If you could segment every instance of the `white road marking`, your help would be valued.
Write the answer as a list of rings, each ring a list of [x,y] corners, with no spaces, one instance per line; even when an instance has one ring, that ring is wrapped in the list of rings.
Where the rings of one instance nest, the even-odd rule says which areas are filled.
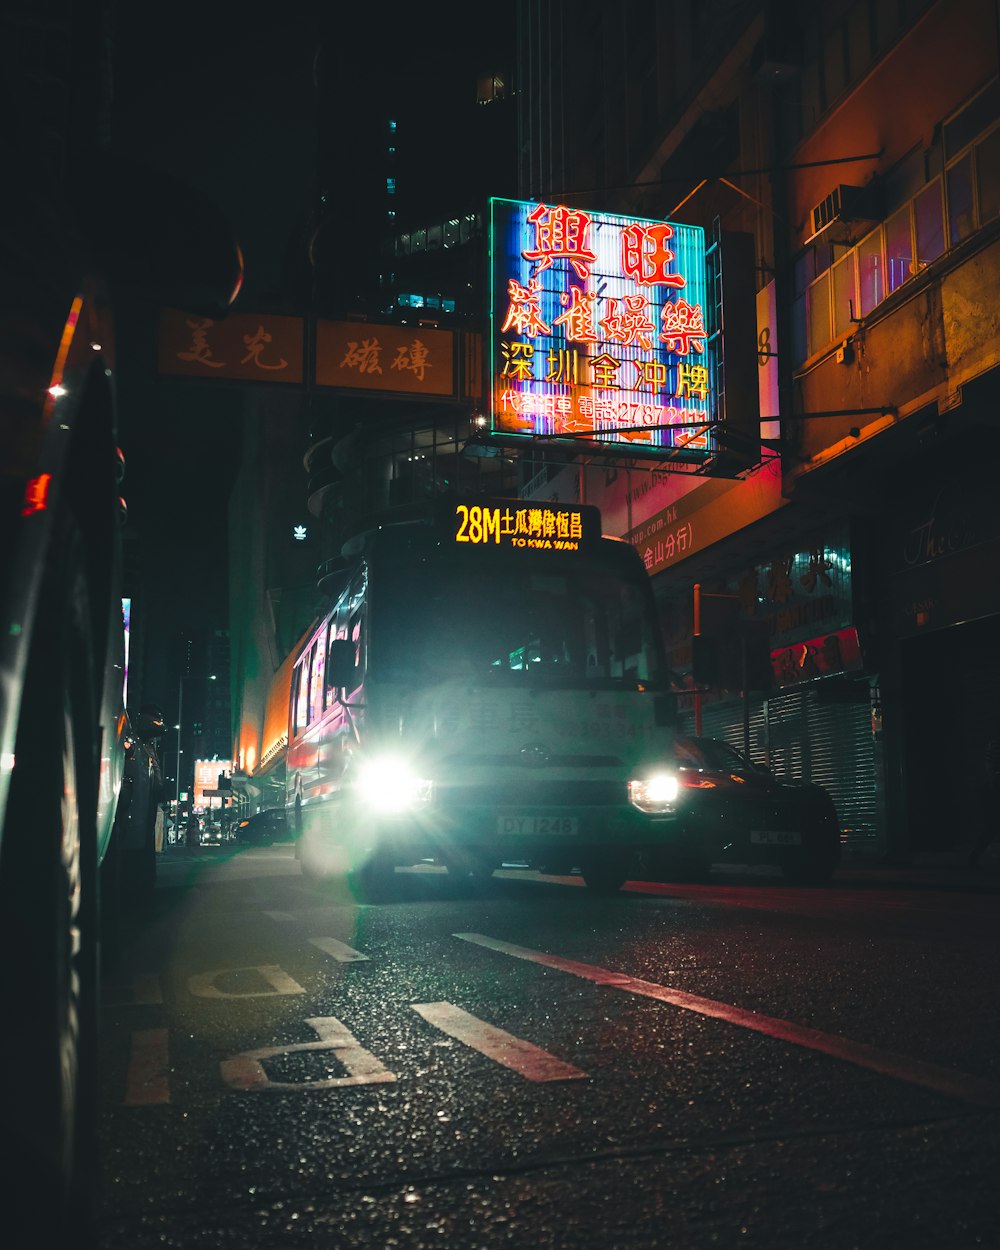
[[[282,911],[268,910],[263,913],[274,921],[282,923],[293,923],[296,918],[292,913]]]
[[[538,1082],[587,1078],[587,1073],[561,1060],[535,1045],[483,1021],[447,1001],[426,1004],[411,1004],[413,1010],[433,1026],[455,1039],[529,1080]]]
[[[368,956],[352,948],[343,942],[331,937],[310,937],[309,942],[338,962],[345,963],[368,961]]]
[[[300,985],[278,965],[258,965],[245,968],[223,968],[195,975],[188,979],[188,988],[193,995],[206,998],[237,999],[282,995],[296,995],[305,993],[304,988]],[[214,983],[220,976],[242,972],[256,972],[273,988],[269,990],[247,991],[225,991],[218,988]]]
[[[318,1017],[306,1021],[322,1040],[315,1042],[268,1047],[242,1053],[222,1062],[220,1066],[223,1079],[230,1088],[254,1092],[291,1092],[393,1082],[397,1079],[370,1051],[366,1050],[336,1017]],[[308,1082],[284,1082],[271,1080],[264,1069],[262,1061],[280,1056],[316,1051],[334,1051],[349,1075]]]
[[[132,1032],[131,1052],[126,1082],[125,1106],[136,1106],[164,1104],[171,1102],[169,1081],[168,1030],[160,1028]]]
[[[1000,1085],[959,1071],[780,1019],[705,998],[599,967],[550,955],[476,933],[455,933],[455,937],[503,954],[569,973],[595,983],[664,1002],[783,1040],[977,1106],[1000,1108]]]

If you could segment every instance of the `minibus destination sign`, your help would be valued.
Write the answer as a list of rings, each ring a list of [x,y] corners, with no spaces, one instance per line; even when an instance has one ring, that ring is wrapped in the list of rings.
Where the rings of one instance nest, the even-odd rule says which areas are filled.
[[[453,534],[456,544],[501,546],[526,550],[578,551],[600,532],[599,521],[591,508],[578,506],[551,504],[540,505],[536,502],[500,502],[493,504],[455,504]]]

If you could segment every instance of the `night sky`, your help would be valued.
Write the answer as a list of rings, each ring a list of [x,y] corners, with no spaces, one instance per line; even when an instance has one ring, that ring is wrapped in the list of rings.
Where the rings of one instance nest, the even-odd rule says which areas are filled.
[[[509,25],[491,33],[470,18],[470,7],[446,1],[425,9],[400,3],[332,10],[294,0],[267,9],[220,0],[192,8],[152,9],[118,0],[114,21],[114,149],[193,185],[212,199],[230,221],[246,258],[246,287],[237,307],[289,308],[287,273],[303,267],[304,238],[315,199],[318,137],[344,156],[334,163],[332,194],[349,195],[371,175],[363,120],[398,104],[425,133],[417,191],[444,205],[460,194],[463,165],[448,107],[456,89],[469,92],[476,72],[493,66],[489,49],[511,37]],[[129,507],[131,561],[141,565],[151,668],[168,670],[166,635],[195,618],[225,628],[227,599],[219,558],[226,545],[226,508],[242,442],[242,396],[238,386],[156,379],[155,336],[149,314],[119,326],[119,434],[127,465],[124,493]],[[313,69],[318,57],[339,104],[317,114]]]

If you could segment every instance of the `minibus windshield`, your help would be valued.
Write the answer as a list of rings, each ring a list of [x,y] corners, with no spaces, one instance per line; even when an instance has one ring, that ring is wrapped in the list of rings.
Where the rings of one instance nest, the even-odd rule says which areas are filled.
[[[373,586],[370,673],[379,680],[422,682],[453,678],[538,684],[613,686],[663,683],[666,674],[658,628],[647,587],[610,569],[582,562],[543,571],[501,561],[485,567],[426,561],[407,569],[397,567]]]

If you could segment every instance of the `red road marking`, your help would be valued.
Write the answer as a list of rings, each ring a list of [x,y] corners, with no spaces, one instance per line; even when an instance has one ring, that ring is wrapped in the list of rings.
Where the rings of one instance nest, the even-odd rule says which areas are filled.
[[[595,983],[661,1001],[829,1055],[834,1058],[876,1071],[899,1080],[918,1085],[974,1105],[991,1108],[1000,1108],[1000,1085],[962,1072],[807,1027],[587,964],[536,951],[475,933],[458,933],[453,936],[501,953],[569,973]]]

